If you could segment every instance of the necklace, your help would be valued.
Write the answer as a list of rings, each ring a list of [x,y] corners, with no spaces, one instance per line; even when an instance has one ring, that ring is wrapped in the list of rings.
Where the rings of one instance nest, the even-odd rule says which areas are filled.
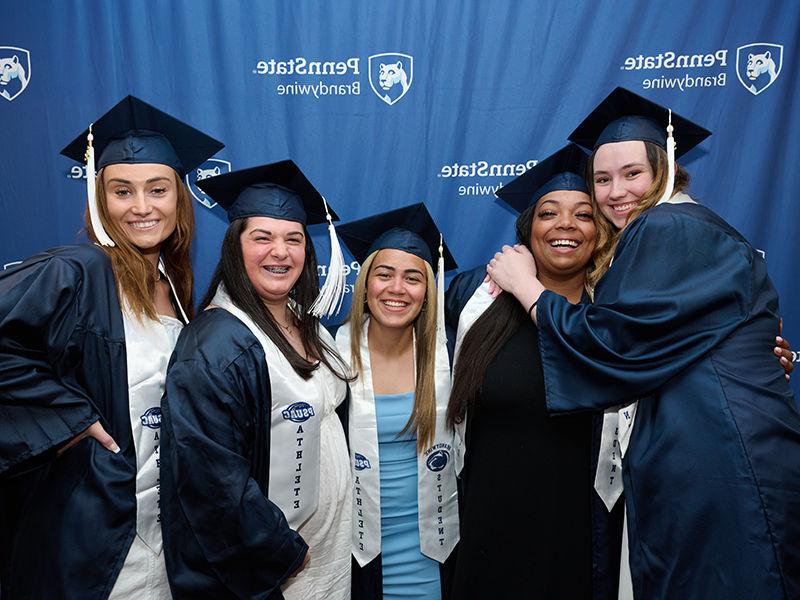
[[[283,324],[276,319],[275,321],[281,329],[285,331],[287,335],[291,335],[293,331],[294,317],[293,313],[287,309],[288,317],[288,321],[286,325]]]

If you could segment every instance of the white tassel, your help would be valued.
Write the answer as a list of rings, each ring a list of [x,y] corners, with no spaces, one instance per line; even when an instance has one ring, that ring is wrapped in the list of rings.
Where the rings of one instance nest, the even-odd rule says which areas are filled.
[[[439,255],[437,269],[437,344],[446,344],[447,340],[445,324],[445,292],[444,285],[445,275],[443,239],[440,232]]]
[[[88,146],[86,154],[87,166],[86,170],[87,174],[87,187],[88,205],[91,225],[96,238],[101,245],[106,246],[115,246],[115,244],[105,230],[100,219],[99,210],[96,197],[96,184],[95,161],[94,149],[92,144],[93,140],[92,127],[90,123],[87,139]]]
[[[323,196],[323,201],[327,217],[330,242],[331,254],[325,282],[315,300],[307,312],[318,318],[329,317],[340,312],[344,296],[346,276],[344,274],[344,259],[340,244],[326,202]]]
[[[657,204],[661,204],[670,200],[673,194],[675,173],[675,141],[673,135],[673,127],[671,121],[671,108],[669,111],[669,119],[667,129],[668,134],[666,143],[667,149],[668,167],[668,180],[667,185],[662,196],[659,200]]]

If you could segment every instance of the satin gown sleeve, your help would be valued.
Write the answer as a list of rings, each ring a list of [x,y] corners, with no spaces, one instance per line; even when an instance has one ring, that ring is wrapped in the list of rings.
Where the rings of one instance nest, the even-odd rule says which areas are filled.
[[[33,461],[45,458],[47,453],[77,435],[98,419],[99,415],[85,390],[73,375],[80,359],[78,348],[86,325],[82,321],[82,274],[70,262],[48,254],[33,258],[18,266],[0,274],[0,475],[26,467]]]
[[[701,358],[745,322],[750,313],[753,284],[752,265],[754,251],[747,243],[716,224],[668,205],[653,209],[626,228],[618,247],[611,267],[596,287],[594,303],[573,305],[554,293],[543,292],[537,310],[548,407],[552,412],[571,412],[604,408],[633,400],[651,393]]]
[[[299,534],[290,528],[281,510],[267,498],[269,460],[270,386],[263,350],[245,326],[221,308],[200,314],[182,333],[169,369],[162,406],[162,427],[163,437],[161,483],[164,546],[171,588],[175,598],[281,598],[279,587],[301,565],[308,547]]]

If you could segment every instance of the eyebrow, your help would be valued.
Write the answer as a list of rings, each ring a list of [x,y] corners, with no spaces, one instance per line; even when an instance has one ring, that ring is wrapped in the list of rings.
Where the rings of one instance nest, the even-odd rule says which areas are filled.
[[[394,272],[397,270],[395,267],[388,265],[381,264],[375,266],[375,269],[383,268]],[[423,276],[423,272],[421,270],[413,268],[409,269],[404,269],[404,273],[408,274],[409,273],[416,273]]]
[[[560,206],[560,202],[557,201],[552,199],[548,199],[548,200],[543,201],[540,206],[540,207],[546,204],[551,203]],[[576,203],[579,205],[587,205],[591,206],[591,202],[589,201],[583,200]]]
[[[171,181],[170,177],[162,176],[158,176],[146,180],[144,184],[148,184],[159,181]],[[127,184],[132,184],[132,181],[120,178],[114,178],[107,180],[107,183],[116,182]]]
[[[642,167],[646,167],[645,163],[636,162],[632,162],[624,165],[619,169],[622,170],[627,169],[635,166]],[[606,174],[609,172],[605,170],[597,170],[592,174],[596,175],[600,173]]]
[[[252,234],[258,232],[263,233],[267,235],[275,235],[271,231],[261,228],[255,228],[248,233]],[[286,237],[295,235],[304,236],[303,232],[299,230],[294,230],[296,231],[291,231],[285,234]]]

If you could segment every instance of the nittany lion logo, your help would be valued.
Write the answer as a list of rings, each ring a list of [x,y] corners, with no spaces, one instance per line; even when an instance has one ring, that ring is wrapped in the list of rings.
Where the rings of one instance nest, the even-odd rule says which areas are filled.
[[[764,43],[754,43],[737,48],[737,60],[736,67],[738,79],[746,89],[756,96],[768,88],[777,78],[782,68],[783,50],[783,45]]]
[[[192,195],[196,200],[206,207],[210,209],[215,207],[217,203],[201,190],[196,184],[196,182],[211,177],[231,172],[231,162],[224,160],[211,158],[198,167],[186,174],[185,179],[186,184]]]
[[[426,465],[429,470],[435,472],[442,471],[447,464],[450,458],[450,454],[447,450],[441,449],[434,452],[427,458]]]
[[[0,95],[7,100],[11,101],[18,97],[25,89],[29,83],[31,70],[30,65],[30,55],[29,51],[21,48],[6,46],[0,46]]]
[[[407,54],[397,53],[383,53],[369,56],[369,80],[372,90],[378,97],[389,105],[393,105],[407,93],[413,81],[413,57]]]

